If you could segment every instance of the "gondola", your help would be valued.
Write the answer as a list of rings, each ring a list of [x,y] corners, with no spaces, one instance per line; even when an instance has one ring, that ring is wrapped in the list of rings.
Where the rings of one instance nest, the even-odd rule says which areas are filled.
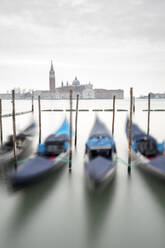
[[[162,143],[158,143],[158,142],[155,138],[150,135],[148,135],[143,131],[134,123],[132,125],[132,153],[133,159],[139,167],[150,173],[159,177],[165,179],[165,159],[164,146],[164,142]],[[127,119],[126,124],[126,133],[128,139],[129,120],[130,119]]]
[[[32,145],[36,131],[36,124],[33,120],[23,131],[19,132],[16,136],[16,152],[17,160],[22,159],[25,157],[30,155],[31,151]],[[10,135],[5,143],[1,146],[0,151],[0,169],[4,171],[5,171],[11,168],[14,160],[13,143],[13,135]]]
[[[37,154],[34,158],[27,161],[18,168],[18,170],[12,172],[8,177],[9,183],[12,188],[21,188],[27,185],[31,184],[58,169],[64,166],[68,162],[69,148],[69,124],[67,120],[65,119],[59,129],[54,133],[48,136],[43,144],[39,144]]]
[[[94,189],[101,187],[106,184],[112,179],[115,174],[116,168],[116,163],[117,159],[115,142],[114,141],[108,129],[102,121],[97,117],[96,118],[96,119],[88,139],[86,143],[85,154],[85,177],[89,188]]]

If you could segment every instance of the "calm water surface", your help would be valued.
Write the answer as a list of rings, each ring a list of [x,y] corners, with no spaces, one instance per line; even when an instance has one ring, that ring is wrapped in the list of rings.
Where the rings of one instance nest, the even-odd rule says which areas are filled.
[[[127,174],[127,167],[120,162],[118,164],[117,173],[115,178],[109,186],[102,192],[89,192],[85,186],[83,165],[84,145],[89,133],[95,117],[95,113],[91,109],[105,109],[112,108],[112,101],[102,100],[103,101],[93,100],[89,101],[80,101],[80,109],[89,108],[90,112],[79,112],[78,127],[78,141],[77,150],[74,150],[73,155],[72,173],[69,175],[67,166],[60,172],[55,174],[35,185],[17,193],[11,194],[4,183],[0,181],[0,247],[4,248],[49,247],[66,248],[64,247],[81,248],[106,248],[110,247],[114,248],[123,247],[131,248],[148,247],[164,247],[165,241],[165,184],[156,178],[146,175],[136,167],[132,168],[132,172],[130,178]],[[115,127],[115,139],[119,158],[127,161],[127,142],[124,130],[127,112],[116,112]],[[60,122],[68,112],[42,112],[42,140],[59,126]],[[151,124],[150,129],[152,134],[160,141],[165,139],[165,112],[151,112]],[[145,131],[147,127],[147,113],[141,110],[147,108],[147,100],[138,100],[136,106],[136,111],[134,119]],[[69,101],[42,101],[42,109],[56,108],[65,109],[69,108]],[[8,134],[12,132],[12,125],[11,118],[3,118],[3,122],[4,140]],[[28,114],[16,118],[18,131],[24,127],[28,122],[32,115]],[[16,101],[16,108],[17,112],[29,110],[31,107],[31,101]],[[103,121],[104,120],[111,130],[112,112],[99,112],[98,114]],[[130,109],[128,100],[119,100],[116,103],[116,108]],[[159,100],[152,100],[151,108],[165,108],[165,101]],[[11,112],[11,101],[3,101],[3,113],[7,113]],[[35,118],[38,119],[37,102],[35,102]],[[38,140],[37,136],[34,148],[34,152]]]

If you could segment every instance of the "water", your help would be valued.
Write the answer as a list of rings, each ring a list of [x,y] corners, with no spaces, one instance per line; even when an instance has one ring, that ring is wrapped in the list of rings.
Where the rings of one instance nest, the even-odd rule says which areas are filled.
[[[6,186],[2,181],[0,185],[0,247],[6,248],[47,247],[52,247],[63,248],[68,247],[77,248],[103,248],[110,247],[114,248],[123,247],[131,248],[148,247],[164,247],[165,239],[164,233],[165,227],[165,193],[164,195],[165,184],[157,179],[149,176],[145,174],[136,167],[132,168],[132,172],[130,177],[128,177],[126,166],[119,162],[116,177],[105,191],[92,193],[87,190],[85,185],[83,165],[84,145],[89,133],[94,120],[95,114],[91,109],[112,108],[112,101],[102,100],[92,100],[90,101],[80,101],[80,108],[89,108],[90,112],[79,112],[78,127],[78,139],[77,150],[73,152],[72,174],[68,174],[68,166],[58,173],[53,175],[39,183],[15,194],[10,194]],[[115,127],[115,139],[119,157],[127,162],[127,142],[124,129],[127,112],[116,112]],[[65,114],[68,116],[69,112],[42,112],[42,140],[59,126],[60,122]],[[165,116],[164,112],[151,112],[151,124],[150,128],[151,132],[160,142],[165,138],[164,126],[165,120]],[[138,100],[136,106],[135,120],[143,129],[147,130],[147,113],[141,110],[147,108],[147,100]],[[69,101],[42,101],[42,109],[55,108],[67,109],[69,106]],[[29,110],[31,107],[31,101],[16,101],[16,108],[17,112]],[[16,116],[17,126],[19,130],[27,124],[31,115]],[[11,118],[3,118],[4,139],[12,130]],[[99,112],[98,114],[103,121],[111,128],[112,112]],[[165,101],[159,100],[152,100],[151,104],[151,108],[165,108]],[[119,100],[116,103],[116,108],[130,109],[128,100]],[[3,113],[7,113],[11,112],[11,105],[10,101],[4,101],[3,109]],[[36,120],[38,119],[37,102],[35,102],[35,114]],[[74,112],[73,119],[76,117]],[[75,100],[73,104],[75,107]]]

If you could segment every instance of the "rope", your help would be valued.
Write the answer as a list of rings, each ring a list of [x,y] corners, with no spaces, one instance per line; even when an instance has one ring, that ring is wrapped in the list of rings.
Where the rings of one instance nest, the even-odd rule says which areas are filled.
[[[138,158],[135,160],[131,161],[131,164],[130,164],[126,161],[119,157],[117,157],[117,161],[124,165],[125,166],[135,166],[139,164],[139,162],[141,162],[140,158]],[[34,159],[32,158],[25,158],[27,159],[19,160],[18,159],[17,164],[20,165],[26,162],[27,161]],[[64,158],[59,161],[64,162],[66,162],[67,163],[72,161],[68,159],[70,158]],[[56,158],[53,160],[51,161],[54,161],[56,160]]]
[[[18,166],[19,165],[23,163],[32,159],[34,158],[25,158],[27,159],[19,160],[17,162]]]
[[[121,162],[123,165],[128,166],[135,166],[139,164],[139,162],[141,162],[140,158],[138,158],[135,160],[131,161],[131,164],[130,164],[124,160],[119,157],[117,157],[117,161]]]
[[[69,162],[73,161],[66,158],[64,158],[59,161],[61,162],[67,162],[65,163]],[[54,160],[53,159],[53,161],[54,161]]]

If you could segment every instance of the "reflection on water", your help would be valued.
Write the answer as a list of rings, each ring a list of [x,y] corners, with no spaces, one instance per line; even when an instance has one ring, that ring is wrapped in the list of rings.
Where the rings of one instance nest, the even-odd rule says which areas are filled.
[[[0,247],[6,248],[53,247],[63,248],[67,247],[78,248],[90,247],[101,248],[111,247],[113,248],[124,247],[131,248],[148,247],[153,248],[158,247],[164,247],[165,239],[164,233],[165,227],[165,204],[164,183],[140,170],[133,167],[130,178],[128,176],[127,167],[120,163],[118,165],[116,176],[112,182],[103,191],[95,192],[90,192],[87,188],[84,179],[83,161],[84,153],[84,146],[93,123],[96,114],[91,111],[92,108],[112,108],[112,101],[80,101],[80,108],[89,108],[90,112],[79,112],[78,127],[78,136],[77,151],[73,150],[73,158],[72,173],[69,174],[67,165],[60,173],[55,173],[34,185],[14,194],[10,194],[1,179],[0,182]],[[123,112],[117,112],[115,122],[115,140],[117,147],[118,156],[127,162],[127,143],[124,128],[127,113]],[[69,116],[69,112],[42,112],[42,141],[59,126],[64,114]],[[150,129],[152,134],[160,141],[165,138],[164,131],[165,116],[160,112],[152,112]],[[147,108],[147,101],[137,101],[134,119],[145,131],[146,129],[147,114],[141,110]],[[64,109],[69,108],[69,103],[66,101],[42,101],[42,108],[60,108]],[[17,116],[16,121],[19,131],[29,122],[30,114],[22,116]],[[12,127],[11,118],[3,118],[4,134],[4,139],[11,133]],[[112,112],[100,112],[99,116],[111,129],[112,116]],[[151,103],[153,108],[165,108],[165,101],[162,102],[158,100]],[[128,101],[120,101],[117,101],[117,108],[129,108]],[[19,111],[24,110],[28,110],[29,106],[26,101],[19,102]],[[38,116],[37,107],[37,102],[35,102],[35,116],[37,121]],[[36,150],[38,138],[35,143],[34,153]],[[10,112],[6,104],[5,111]],[[75,112],[72,117],[75,118]],[[75,100],[73,104],[75,107]]]
[[[54,191],[57,184],[58,184],[60,179],[62,176],[63,169],[58,171],[57,171],[51,175],[47,175],[47,178],[43,178],[32,185],[26,186],[23,190],[22,188],[21,196],[18,203],[14,217],[12,221],[11,230],[14,230],[14,232],[22,228],[26,221],[26,219],[32,218],[37,210],[41,206],[42,202],[46,201],[47,198],[53,189]]]
[[[144,169],[140,168],[137,167],[136,169],[137,171],[140,175],[144,181],[147,187],[151,193],[153,197],[159,205],[161,209],[160,210],[164,215],[165,211],[165,191],[164,193],[165,187],[165,183],[164,179],[158,177],[152,174],[148,173]],[[165,216],[164,217],[165,219]]]
[[[104,190],[98,191],[89,191],[89,188],[88,190],[86,186],[84,189],[85,197],[85,205],[86,219],[86,223],[87,241],[86,239],[87,244],[85,244],[90,246],[88,247],[97,247],[98,239],[99,241],[99,236],[102,235],[103,230],[101,229],[104,229],[104,223],[111,210],[111,204],[113,204],[113,200],[115,192],[116,181],[115,177],[111,182]]]

